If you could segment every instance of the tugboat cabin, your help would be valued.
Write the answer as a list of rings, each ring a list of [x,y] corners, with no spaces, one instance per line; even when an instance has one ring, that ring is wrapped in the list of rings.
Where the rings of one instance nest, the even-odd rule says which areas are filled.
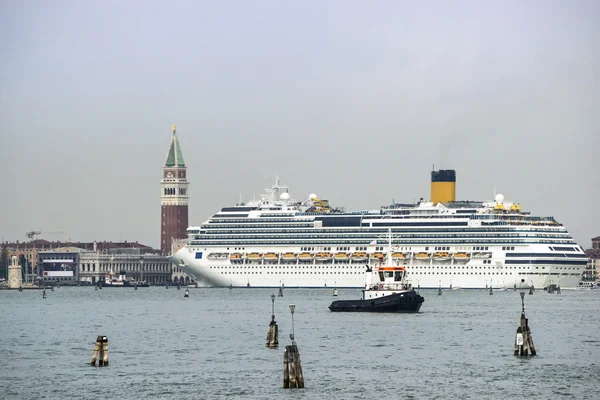
[[[406,279],[406,271],[404,267],[396,266],[381,266],[373,268],[375,269],[372,274],[367,274],[367,280],[366,288],[363,292],[363,298],[366,299],[379,297],[406,291],[412,290],[412,286]]]

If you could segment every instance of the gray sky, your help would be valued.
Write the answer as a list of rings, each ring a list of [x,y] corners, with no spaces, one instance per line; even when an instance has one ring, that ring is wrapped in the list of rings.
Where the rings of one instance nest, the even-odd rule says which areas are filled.
[[[0,239],[25,240],[26,230],[65,231],[65,235],[42,235],[49,240],[135,240],[157,247],[159,242],[161,170],[170,141],[172,124],[177,124],[190,182],[190,224],[200,224],[221,207],[236,203],[241,192],[246,201],[269,185],[277,172],[290,189],[293,198],[302,199],[312,192],[348,209],[377,208],[383,204],[429,197],[430,168],[456,169],[458,199],[492,199],[494,188],[535,214],[551,214],[566,225],[577,241],[587,248],[600,229],[598,166],[600,112],[599,1],[506,1],[493,3],[477,1],[431,1],[426,5],[397,1],[25,1],[5,0],[0,3],[0,169]]]

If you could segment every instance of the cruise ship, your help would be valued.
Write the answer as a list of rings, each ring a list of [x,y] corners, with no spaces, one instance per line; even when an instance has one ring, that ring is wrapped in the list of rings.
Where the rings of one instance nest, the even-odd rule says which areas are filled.
[[[563,225],[552,217],[534,216],[522,209],[519,203],[505,201],[504,196],[498,193],[492,201],[455,201],[456,174],[454,170],[440,170],[431,172],[431,199],[413,204],[393,204],[374,210],[347,211],[333,206],[313,193],[304,200],[296,201],[291,198],[288,186],[281,185],[278,178],[269,190],[258,200],[223,208],[200,226],[189,226],[187,244],[172,256],[172,262],[204,286],[219,287],[311,287],[364,288],[366,267],[392,263],[405,267],[413,286],[423,288],[522,288],[527,287],[544,288],[553,283],[563,288],[576,288],[587,263],[587,257]],[[392,238],[392,250],[388,252],[388,231]]]

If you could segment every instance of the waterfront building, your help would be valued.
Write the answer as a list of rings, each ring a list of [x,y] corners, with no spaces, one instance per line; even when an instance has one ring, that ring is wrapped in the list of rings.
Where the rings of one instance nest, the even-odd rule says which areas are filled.
[[[586,270],[584,272],[582,280],[595,281],[599,279],[600,275],[600,236],[592,238],[592,239],[592,248],[585,251],[589,259]]]
[[[58,281],[63,284],[67,281],[79,281],[78,271],[79,255],[87,250],[76,247],[70,246],[56,248],[44,251],[38,251],[37,256],[36,265],[37,274],[40,280],[45,281]]]
[[[152,253],[145,253],[138,249],[118,249],[104,254],[96,252],[85,251],[80,253],[79,264],[79,280],[94,283],[104,280],[105,276],[110,274],[119,275],[125,275],[127,279],[131,279],[137,281],[144,281],[152,285],[162,285],[171,281],[172,277],[172,265],[168,256],[164,256]]]
[[[27,274],[31,274],[38,270],[37,268],[38,252],[67,247],[75,247],[80,249],[97,251],[101,253],[105,253],[112,249],[116,249],[137,248],[142,249],[146,252],[151,252],[158,253],[158,251],[149,246],[135,242],[122,241],[122,242],[103,241],[83,242],[61,241],[49,241],[42,239],[38,239],[25,242],[8,242],[0,243],[0,248],[5,248],[7,251],[7,257],[9,261],[12,256],[16,256],[21,262],[21,255],[25,260],[27,265],[22,265]]]
[[[163,169],[161,184],[161,233],[160,246],[161,252],[164,256],[170,254],[171,248],[171,243],[173,239],[183,239],[187,238],[188,217],[188,184],[186,174],[186,168],[174,125],[171,141]]]

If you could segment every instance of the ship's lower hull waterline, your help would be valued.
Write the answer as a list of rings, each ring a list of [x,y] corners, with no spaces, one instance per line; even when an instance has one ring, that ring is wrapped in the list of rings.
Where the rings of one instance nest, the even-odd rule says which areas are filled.
[[[172,256],[172,262],[203,287],[239,287],[272,288],[284,287],[289,288],[365,288],[365,263],[341,264],[320,264],[316,263],[298,264],[233,264],[228,260],[194,260],[194,254],[184,247]],[[565,273],[557,267],[550,265],[546,266],[543,273],[534,267],[522,270],[509,269],[505,267],[492,270],[460,270],[470,265],[464,263],[459,266],[440,264],[436,272],[423,273],[419,265],[405,265],[409,279],[414,287],[426,289],[483,289],[490,288],[497,289],[528,288],[532,286],[536,289],[542,289],[554,283],[564,289],[576,289],[581,278],[581,274]]]

